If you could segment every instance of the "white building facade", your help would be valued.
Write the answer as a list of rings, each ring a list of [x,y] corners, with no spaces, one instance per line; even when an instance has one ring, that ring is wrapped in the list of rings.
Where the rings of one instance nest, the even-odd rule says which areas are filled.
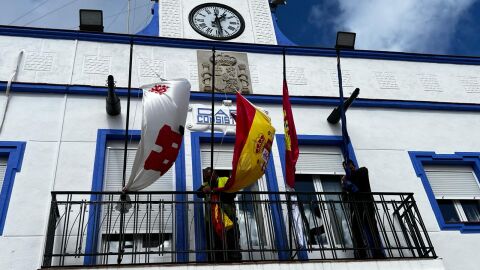
[[[362,260],[354,259],[347,239],[345,248],[336,244],[338,231],[324,237],[338,248],[339,256],[321,255],[321,244],[315,251],[295,250],[303,255],[290,253],[289,247],[297,245],[289,236],[288,209],[268,201],[285,191],[282,92],[282,52],[286,48],[287,78],[301,153],[297,170],[298,182],[316,192],[338,191],[338,182],[342,174],[342,141],[340,124],[331,125],[325,120],[339,102],[335,50],[284,46],[272,18],[267,0],[216,1],[237,11],[243,18],[243,32],[228,42],[209,41],[190,25],[189,14],[201,2],[160,0],[158,5],[160,37],[154,37],[10,27],[0,26],[0,83],[3,89],[10,87],[9,95],[2,93],[4,118],[0,133],[0,162],[3,179],[0,197],[0,269],[37,269],[41,267],[75,265],[81,268],[117,263],[117,259],[118,239],[104,238],[119,226],[103,219],[106,210],[116,219],[115,204],[100,205],[91,202],[117,196],[91,192],[120,191],[125,133],[130,44],[133,44],[132,85],[129,126],[129,149],[135,149],[139,139],[142,120],[141,85],[157,82],[161,79],[186,78],[191,84],[190,108],[181,151],[173,168],[149,191],[180,192],[154,195],[147,200],[162,200],[162,215],[151,222],[154,226],[163,228],[154,241],[137,238],[126,239],[125,251],[139,256],[124,255],[122,263],[126,268],[145,269],[160,267],[158,263],[168,262],[171,269],[223,267],[213,262],[208,263],[201,251],[205,246],[202,210],[194,193],[202,183],[201,170],[210,165],[210,152],[211,93],[203,90],[206,84],[199,61],[214,48],[227,63],[235,53],[240,54],[236,61],[246,61],[248,80],[245,96],[254,104],[266,110],[277,132],[266,176],[251,190],[273,193],[260,195],[259,207],[251,218],[247,208],[237,207],[244,218],[239,217],[240,227],[253,220],[256,230],[249,235],[270,248],[264,253],[243,254],[243,262],[232,264],[237,268],[355,269],[477,269],[476,243],[480,240],[480,143],[478,139],[480,116],[480,58],[365,51],[342,52],[342,69],[345,94],[350,95],[356,87],[361,89],[360,95],[347,112],[350,147],[358,164],[369,169],[371,190],[383,197],[377,219],[386,258]],[[215,94],[215,169],[226,171],[231,170],[231,154],[235,125],[228,112],[235,109],[234,95],[226,89]],[[120,116],[108,116],[105,110],[106,77],[114,75],[122,109]],[[409,222],[395,216],[408,200],[412,208]],[[246,240],[241,232],[242,249],[252,249],[252,240]],[[141,223],[126,229],[126,234],[145,229]],[[325,204],[328,213],[323,220],[332,219],[331,205]],[[149,212],[146,203],[137,205],[140,211]],[[129,151],[127,161],[131,165],[134,151]],[[156,251],[147,260],[143,252]],[[49,252],[68,256],[48,257]],[[406,238],[394,240],[396,233]]]

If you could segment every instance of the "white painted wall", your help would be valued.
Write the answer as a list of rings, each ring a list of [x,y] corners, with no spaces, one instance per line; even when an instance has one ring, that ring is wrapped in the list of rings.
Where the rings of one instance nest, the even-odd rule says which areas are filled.
[[[37,269],[40,265],[50,201],[50,190],[91,190],[97,133],[97,129],[123,129],[125,125],[126,99],[122,97],[122,116],[108,117],[105,111],[105,97],[96,96],[17,93],[13,92],[3,128],[0,134],[0,141],[27,141],[22,170],[16,176],[4,231],[0,239],[0,269]],[[429,231],[438,255],[443,258],[447,269],[476,269],[476,244],[480,239],[480,235],[440,231],[421,182],[416,176],[407,152],[412,150],[451,153],[456,151],[480,152],[480,144],[474,134],[480,134],[479,113],[366,108],[353,108],[348,111],[349,130],[359,163],[370,169],[372,190],[380,191],[414,192],[424,221]],[[19,50],[24,49],[27,53],[21,64],[18,81],[35,83],[104,85],[107,74],[114,74],[118,86],[125,87],[127,83],[128,65],[128,46],[95,42],[69,41],[0,36],[0,81],[6,81],[11,75]],[[358,86],[364,98],[478,103],[480,95],[478,80],[479,66],[354,59],[344,59],[345,81],[347,92]],[[133,86],[156,81],[155,72],[167,78],[183,77],[190,78],[194,92],[198,89],[195,50],[144,46],[135,46],[133,77]],[[335,65],[335,58],[288,56],[290,94],[296,96],[337,96]],[[281,55],[248,54],[254,80],[253,90],[255,94],[279,95],[281,91]],[[293,105],[298,134],[321,135],[340,135],[340,127],[329,125],[325,120],[333,108],[321,106]],[[441,261],[378,262],[380,266],[394,269],[439,269]],[[187,189],[194,190],[192,175],[190,134],[187,130],[185,137]],[[268,110],[278,133],[283,133],[282,111],[279,105],[258,104]],[[354,263],[314,264],[316,268],[341,267],[352,269],[372,269],[374,262]],[[131,129],[139,129],[141,121],[141,104],[138,98],[132,98]],[[277,180],[283,183],[278,147],[274,142],[273,149]],[[153,66],[154,72],[144,72],[147,65]],[[192,104],[209,104],[192,100]],[[296,264],[303,268],[307,264]]]
[[[113,74],[118,87],[127,87],[128,71],[129,45],[82,41],[72,41],[0,36],[0,81],[7,81],[15,68],[18,54],[22,49],[26,52],[21,62],[17,80],[21,82],[105,86],[107,75]],[[356,86],[361,89],[360,97],[372,99],[390,99],[401,100],[470,103],[478,103],[480,96],[480,66],[363,59],[342,58],[343,79],[346,95],[350,94]],[[132,78],[132,87],[138,87],[144,84],[158,81],[158,77],[169,78],[186,78],[190,80],[194,91],[198,91],[197,50],[139,45],[134,47]],[[287,56],[287,76],[291,96],[315,96],[338,97],[338,90],[336,68],[336,59],[332,57]],[[280,95],[282,84],[282,55],[248,53],[248,58],[254,94]]]
[[[124,129],[126,109],[125,98],[122,98],[122,116],[110,117],[106,115],[104,97],[70,95],[65,99],[63,95],[49,94],[27,94],[13,93],[4,128],[0,135],[0,140],[22,140],[27,142],[22,170],[16,177],[4,232],[0,239],[2,250],[0,257],[0,268],[8,269],[33,269],[38,267],[43,249],[43,243],[51,190],[91,190],[95,153],[97,129]],[[372,190],[379,191],[414,192],[423,218],[438,254],[443,259],[448,269],[473,269],[476,257],[475,244],[480,235],[440,231],[420,180],[416,176],[406,151],[413,150],[435,151],[439,153],[451,153],[455,151],[480,151],[480,144],[472,139],[472,134],[480,134],[480,127],[472,124],[479,118],[479,113],[462,113],[389,109],[362,109],[354,108],[348,111],[350,134],[359,163],[370,169]],[[339,127],[329,125],[325,120],[332,108],[316,106],[294,105],[293,110],[296,120],[298,134],[321,135],[340,135]],[[192,177],[190,134],[187,130],[185,137],[187,188],[192,191],[198,187],[192,187]],[[268,110],[278,134],[283,133],[281,107],[277,105],[258,104]],[[131,128],[140,129],[141,107],[139,100],[133,99],[131,110],[132,120]],[[273,147],[278,183],[283,183],[277,143]],[[191,101],[191,104],[209,106],[208,102]],[[12,256],[20,260],[11,260]]]

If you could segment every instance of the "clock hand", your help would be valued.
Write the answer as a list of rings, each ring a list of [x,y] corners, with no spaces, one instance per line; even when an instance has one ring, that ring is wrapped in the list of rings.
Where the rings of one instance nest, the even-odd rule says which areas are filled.
[[[217,14],[214,10],[215,19],[214,21],[215,25],[219,30],[219,35],[222,36],[223,36],[223,29],[221,25],[220,18],[218,16],[218,12]]]

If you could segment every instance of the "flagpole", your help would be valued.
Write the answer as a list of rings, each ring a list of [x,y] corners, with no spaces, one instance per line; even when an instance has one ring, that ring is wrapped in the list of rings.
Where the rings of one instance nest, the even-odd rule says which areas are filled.
[[[337,71],[339,90],[339,94],[340,102],[339,106],[341,119],[342,136],[344,145],[344,159],[346,162],[349,158],[349,151],[348,147],[349,143],[349,137],[347,127],[347,123],[345,114],[344,103],[343,86],[341,69],[340,58],[340,49],[336,48],[337,62]]]
[[[214,137],[215,117],[214,113],[215,105],[214,95],[215,91],[215,71],[216,63],[215,56],[216,52],[215,47],[212,47],[212,59],[213,63],[212,67],[212,82],[211,103],[211,118],[212,116],[211,125],[211,166],[212,174],[213,176],[214,164]],[[209,183],[211,187],[211,180],[213,179],[209,179]]]
[[[117,262],[119,264],[121,263],[123,255],[124,233],[124,221],[125,215],[124,211],[126,199],[126,195],[124,190],[126,181],[127,152],[128,142],[129,127],[130,107],[131,84],[132,70],[133,46],[133,39],[131,36],[130,40],[129,63],[128,87],[127,98],[127,104],[126,123],[125,130],[124,153],[123,167],[122,188],[121,200],[120,217],[120,229],[119,248]]]

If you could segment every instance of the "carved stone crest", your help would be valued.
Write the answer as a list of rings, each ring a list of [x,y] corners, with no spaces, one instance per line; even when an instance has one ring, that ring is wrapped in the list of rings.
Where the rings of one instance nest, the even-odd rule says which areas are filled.
[[[252,93],[250,74],[248,63],[247,54],[245,53],[223,52],[218,52],[215,57],[215,91],[225,93],[234,93],[237,91],[248,94]],[[205,91],[209,92],[212,91],[213,57],[211,51],[197,51],[199,81],[200,91]]]

